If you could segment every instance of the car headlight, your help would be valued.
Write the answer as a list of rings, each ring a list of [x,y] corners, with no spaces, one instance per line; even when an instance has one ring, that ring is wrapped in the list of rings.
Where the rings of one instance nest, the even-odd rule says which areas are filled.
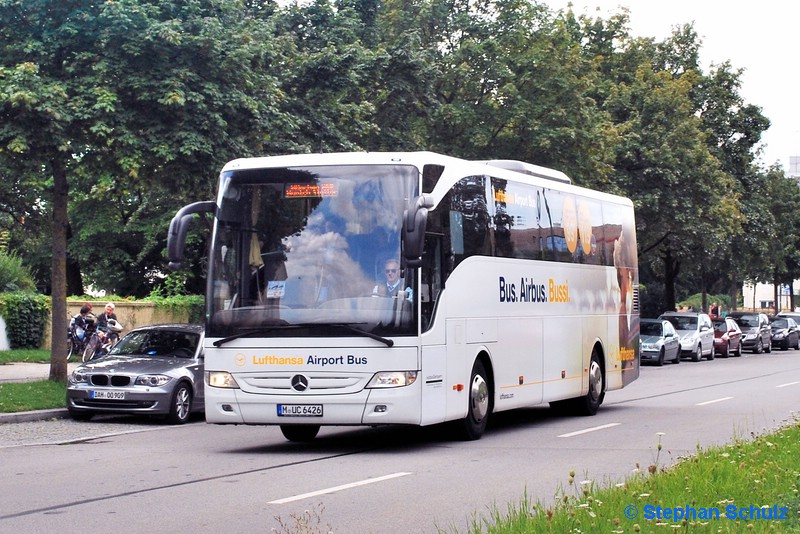
[[[69,378],[69,382],[74,384],[83,383],[89,383],[89,374],[83,370],[77,369],[70,374]]]
[[[230,373],[226,371],[208,371],[205,373],[206,377],[206,383],[210,386],[220,388],[239,388],[238,384]]]
[[[642,345],[642,349],[648,351],[653,351],[658,350],[658,345],[654,343],[643,343]]]
[[[386,371],[376,373],[367,385],[366,388],[388,388],[408,386],[414,383],[417,377],[417,371]]]
[[[136,377],[134,384],[136,385],[154,387],[159,387],[164,385],[168,383],[172,378],[165,375],[161,375],[156,374],[152,375],[141,375]]]

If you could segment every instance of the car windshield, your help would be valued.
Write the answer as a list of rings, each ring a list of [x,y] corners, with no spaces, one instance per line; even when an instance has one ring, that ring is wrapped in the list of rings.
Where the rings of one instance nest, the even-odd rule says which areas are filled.
[[[777,328],[788,328],[788,321],[785,319],[777,319],[773,321],[772,326],[772,327]]]
[[[758,316],[754,315],[744,315],[735,319],[738,324],[742,327],[757,327],[759,324],[758,320]]]
[[[131,332],[122,338],[116,346],[110,351],[110,355],[162,356],[166,355],[189,358],[193,357],[197,348],[200,336],[196,333],[172,330],[140,330]]]
[[[661,323],[657,322],[642,322],[640,325],[640,334],[646,336],[662,336],[662,327]]]
[[[697,328],[698,321],[697,317],[685,316],[671,316],[665,318],[670,321],[677,330],[696,330]]]

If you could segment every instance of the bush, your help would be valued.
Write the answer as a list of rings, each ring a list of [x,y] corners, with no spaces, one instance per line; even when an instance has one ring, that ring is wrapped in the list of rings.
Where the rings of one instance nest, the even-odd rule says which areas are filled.
[[[50,297],[31,292],[14,292],[12,293],[0,293],[0,315],[5,321],[10,348],[40,348],[43,342],[45,329],[49,324],[50,306]]]
[[[162,297],[151,294],[151,296],[141,300],[147,302],[153,302],[158,306],[168,310],[175,315],[179,315],[185,312],[188,318],[188,322],[203,324],[205,315],[205,301],[204,296],[198,295],[178,295],[167,297]]]
[[[730,304],[730,297],[724,294],[718,295],[707,294],[707,309],[703,311],[709,311],[714,302],[716,302],[721,306],[723,310],[728,311],[731,309]],[[684,300],[677,303],[678,307],[683,306],[690,307],[696,311],[701,311],[702,309],[702,294],[698,293],[688,297]]]
[[[0,292],[31,291],[35,289],[34,279],[29,270],[20,259],[15,253],[0,252]]]

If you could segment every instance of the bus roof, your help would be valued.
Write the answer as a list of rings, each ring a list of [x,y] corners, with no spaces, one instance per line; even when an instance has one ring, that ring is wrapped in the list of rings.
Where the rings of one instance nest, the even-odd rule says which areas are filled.
[[[482,173],[502,178],[531,183],[531,177],[551,181],[557,188],[561,189],[558,184],[568,187],[578,187],[592,196],[598,195],[617,202],[630,203],[628,199],[612,194],[576,186],[566,174],[560,171],[516,160],[467,160],[427,151],[415,152],[343,152],[298,154],[242,158],[230,161],[223,167],[222,172],[246,169],[326,165],[359,165],[400,164],[413,165],[421,169],[426,165],[440,165],[447,171],[442,177],[447,190],[451,185],[449,178],[456,180],[455,176]]]

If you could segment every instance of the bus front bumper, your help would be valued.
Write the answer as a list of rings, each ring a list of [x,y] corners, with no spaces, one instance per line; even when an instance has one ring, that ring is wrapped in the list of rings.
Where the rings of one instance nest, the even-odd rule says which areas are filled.
[[[406,387],[371,389],[365,389],[359,392],[340,395],[269,395],[250,393],[237,389],[218,388],[205,386],[205,415],[207,423],[218,424],[291,425],[297,424],[320,425],[377,425],[404,424],[419,425],[421,420],[420,395],[416,385]]]

